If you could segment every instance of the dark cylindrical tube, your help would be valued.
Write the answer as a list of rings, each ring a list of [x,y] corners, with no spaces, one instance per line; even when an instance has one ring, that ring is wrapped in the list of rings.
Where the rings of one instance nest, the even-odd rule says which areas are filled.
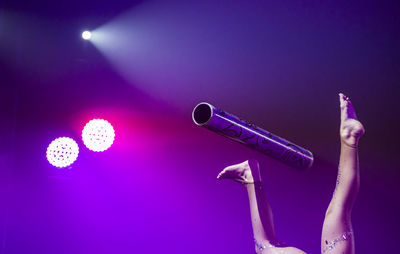
[[[196,125],[202,126],[228,138],[246,145],[260,152],[278,160],[290,166],[300,169],[305,169],[311,167],[313,160],[313,155],[310,151],[288,141],[250,123],[215,107],[208,103],[202,102],[195,107],[192,114],[192,118]]]

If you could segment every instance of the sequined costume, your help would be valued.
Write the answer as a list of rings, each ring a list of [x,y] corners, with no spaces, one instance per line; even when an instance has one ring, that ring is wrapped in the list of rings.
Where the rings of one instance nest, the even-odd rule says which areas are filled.
[[[254,239],[255,244],[256,248],[256,253],[258,254],[262,253],[265,249],[271,248],[282,247],[286,247],[286,245],[280,242],[278,242],[273,244],[269,243],[267,244],[263,244],[259,243]],[[281,252],[282,253],[284,253],[282,249]]]
[[[326,246],[323,248],[322,253],[324,253],[331,250],[335,248],[336,244],[340,243],[338,242],[346,241],[350,240],[353,234],[353,232],[345,232],[339,237],[331,241],[325,240]]]

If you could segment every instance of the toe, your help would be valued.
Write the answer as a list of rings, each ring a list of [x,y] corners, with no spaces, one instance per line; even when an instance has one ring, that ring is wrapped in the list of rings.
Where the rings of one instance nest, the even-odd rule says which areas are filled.
[[[225,168],[218,174],[217,178],[220,179],[226,179],[231,177],[231,172],[230,174],[231,168],[231,166],[229,166]]]
[[[339,94],[340,106],[342,109],[346,107],[347,103],[346,99],[344,98],[346,98],[344,94],[340,93]]]
[[[225,170],[224,170],[217,175],[217,179],[222,179],[226,178],[225,175]]]

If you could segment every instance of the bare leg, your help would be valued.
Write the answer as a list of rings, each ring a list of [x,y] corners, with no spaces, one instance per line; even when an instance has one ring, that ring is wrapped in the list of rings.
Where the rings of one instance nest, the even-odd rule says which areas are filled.
[[[258,162],[252,160],[227,167],[218,175],[218,179],[232,179],[244,185],[247,189],[250,205],[250,212],[255,244],[256,253],[276,253],[299,254],[304,253],[304,252],[296,248],[284,245],[280,243],[275,234],[272,211],[262,186]]]
[[[353,105],[347,97],[342,94],[339,94],[341,114],[341,124],[340,128],[341,148],[338,174],[336,188],[326,213],[322,231],[321,248],[321,253],[334,253],[349,254],[354,253],[354,238],[351,220],[351,214],[353,206],[359,190],[359,172],[357,146],[359,138],[364,134],[364,127],[357,119]]]

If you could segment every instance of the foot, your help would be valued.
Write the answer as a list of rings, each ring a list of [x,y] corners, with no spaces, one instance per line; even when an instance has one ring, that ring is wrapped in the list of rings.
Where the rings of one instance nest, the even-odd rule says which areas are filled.
[[[361,136],[366,132],[361,122],[357,119],[355,111],[350,99],[343,94],[339,93],[340,104],[341,114],[340,135],[342,143],[351,147],[357,147],[358,141]]]
[[[258,164],[257,162],[252,160],[248,160],[241,163],[229,166],[222,170],[217,177],[217,179],[230,179],[245,185],[247,184],[251,184],[255,181],[252,174],[252,168],[258,170]]]

